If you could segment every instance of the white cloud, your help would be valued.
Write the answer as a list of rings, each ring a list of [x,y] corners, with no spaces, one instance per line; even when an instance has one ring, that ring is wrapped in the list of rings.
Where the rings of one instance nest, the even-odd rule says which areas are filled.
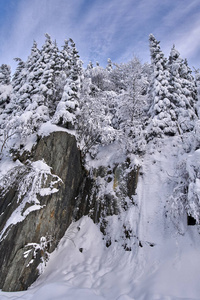
[[[190,57],[194,55],[198,52],[200,53],[200,20],[197,20],[193,26],[187,30],[185,30],[181,37],[178,39],[177,40],[177,44],[180,51],[185,58]]]

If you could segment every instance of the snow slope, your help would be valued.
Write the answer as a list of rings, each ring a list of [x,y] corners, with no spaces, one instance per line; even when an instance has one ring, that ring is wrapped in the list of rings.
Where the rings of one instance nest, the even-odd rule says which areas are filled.
[[[166,213],[166,204],[175,185],[174,177],[176,176],[176,164],[181,154],[181,145],[178,137],[166,138],[156,144],[151,143],[145,156],[137,158],[141,165],[140,175],[135,200],[136,205],[130,208],[119,216],[108,217],[108,226],[107,231],[112,241],[111,246],[107,248],[103,236],[98,227],[89,217],[84,217],[70,226],[58,247],[52,254],[44,272],[36,282],[30,287],[28,291],[13,293],[0,292],[0,299],[47,300],[75,300],[97,300],[179,300],[195,300],[200,299],[200,251],[199,226],[187,226],[187,217],[183,214],[179,221],[180,230]],[[125,251],[122,246],[124,242],[123,231],[124,224],[133,231],[131,237],[127,240],[128,246],[131,246],[132,251]]]

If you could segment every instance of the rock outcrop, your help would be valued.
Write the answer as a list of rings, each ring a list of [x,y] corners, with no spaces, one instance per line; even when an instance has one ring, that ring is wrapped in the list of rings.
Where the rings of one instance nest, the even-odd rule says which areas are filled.
[[[117,163],[111,166],[102,166],[90,170],[90,176],[85,177],[82,189],[77,199],[79,208],[77,212],[75,212],[75,216],[78,220],[82,215],[88,215],[92,218],[95,223],[105,223],[103,219],[109,216],[119,214],[121,210],[126,210],[130,205],[134,205],[134,195],[136,195],[136,190],[138,181],[140,166],[136,165],[132,166],[130,164],[130,160],[128,159],[123,163]],[[101,225],[101,229],[104,233],[104,229]]]
[[[123,163],[117,163],[110,166],[101,166],[97,168],[92,168],[89,172],[84,169],[81,159],[81,154],[78,149],[75,137],[65,132],[52,132],[49,136],[40,139],[29,155],[24,154],[16,157],[20,161],[15,168],[10,170],[1,183],[0,200],[0,289],[7,291],[17,291],[27,289],[39,276],[46,264],[50,253],[55,250],[60,240],[73,220],[77,220],[84,215],[90,216],[95,223],[100,223],[100,228],[104,235],[106,231],[106,216],[116,214],[134,204],[133,197],[136,191],[139,172],[139,166],[131,165],[129,158]]]
[[[1,238],[0,247],[0,266],[1,270],[0,283],[0,289],[7,291],[15,291],[27,289],[36,279],[39,275],[39,268],[42,268],[42,264],[45,264],[48,258],[48,253],[50,253],[55,249],[71,222],[74,209],[76,205],[76,198],[85,175],[81,163],[81,157],[74,137],[65,132],[55,132],[40,140],[31,155],[33,157],[28,161],[37,161],[44,160],[47,165],[51,167],[52,178],[42,178],[45,183],[43,187],[52,180],[59,178],[55,183],[56,192],[45,195],[37,194],[37,198],[40,203],[40,208],[32,211],[21,221],[13,225],[8,226]],[[2,190],[0,202],[0,216],[1,232],[6,225],[13,212],[20,209],[20,205],[24,199],[25,195],[21,197],[19,202],[19,187],[24,177],[29,171],[26,160],[25,162],[15,170],[15,180],[8,190]],[[30,200],[23,209],[27,211],[30,204]]]

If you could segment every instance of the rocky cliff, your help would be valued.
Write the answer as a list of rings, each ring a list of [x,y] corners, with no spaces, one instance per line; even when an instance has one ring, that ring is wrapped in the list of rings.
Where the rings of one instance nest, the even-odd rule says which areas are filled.
[[[1,268],[0,289],[7,291],[25,290],[33,283],[42,272],[48,261],[49,254],[54,251],[72,221],[80,219],[84,215],[89,215],[95,222],[99,222],[101,231],[106,235],[106,222],[104,218],[109,215],[118,214],[121,209],[125,209],[134,202],[132,197],[135,193],[139,171],[139,167],[131,167],[129,159],[122,163],[116,163],[111,166],[99,166],[86,171],[81,160],[81,153],[78,148],[75,137],[66,132],[53,132],[48,136],[40,138],[30,153],[15,154],[16,163],[1,180],[0,209],[0,234],[1,238],[0,245],[0,264]],[[106,246],[110,246],[109,240]]]
[[[0,250],[0,263],[1,269],[0,284],[0,288],[7,291],[20,290],[26,289],[35,281],[39,274],[39,266],[42,267],[48,259],[48,253],[52,252],[55,248],[71,222],[74,208],[76,205],[76,198],[85,175],[81,163],[80,152],[77,148],[76,141],[74,137],[65,132],[54,132],[47,137],[41,138],[31,155],[28,161],[22,161],[20,165],[8,172],[7,177],[13,176],[12,185],[7,189],[3,186],[1,191],[0,210],[1,237]],[[30,174],[33,163],[38,161],[45,162],[51,169],[51,174],[41,173],[40,184],[44,192],[36,195],[39,206],[35,208],[37,202],[33,199],[28,199],[25,205],[22,205],[25,200],[27,193],[19,197],[20,187]],[[32,181],[27,183],[27,189],[29,193],[29,198],[35,194],[30,190],[35,188],[34,183],[36,176],[33,172]],[[24,218],[9,225],[9,220],[13,219],[18,211]],[[48,187],[53,192],[44,191]]]

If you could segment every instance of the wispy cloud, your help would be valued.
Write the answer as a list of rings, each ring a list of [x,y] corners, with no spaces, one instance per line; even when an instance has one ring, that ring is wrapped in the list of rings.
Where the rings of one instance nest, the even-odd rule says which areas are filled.
[[[4,38],[4,42],[1,46],[3,54],[3,58],[8,58],[10,61],[11,59],[10,55],[15,55],[11,57],[21,56],[24,60],[30,52],[30,49],[34,39],[41,45],[44,41],[44,34],[47,32],[51,34],[53,38],[60,40],[62,37],[62,41],[69,36],[72,31],[73,35],[73,27],[74,23],[73,19],[75,16],[77,7],[79,6],[82,1],[75,1],[76,5],[73,1],[58,0],[54,1],[55,0],[35,0],[29,1],[23,0],[19,0],[15,13],[10,23],[10,34]]]
[[[193,64],[193,62],[195,57],[199,60],[199,66],[200,64],[200,54],[199,56],[200,50],[200,20],[198,19],[193,26],[188,29],[184,30],[184,32],[179,39],[177,39],[178,50],[179,48],[181,52],[183,57],[186,58],[190,57],[189,58]]]
[[[162,50],[168,54],[173,44],[174,44],[181,54],[182,58],[187,58],[191,61],[197,61],[197,51],[200,50],[200,36],[199,32],[200,28],[200,21],[199,17],[200,11],[200,4],[199,0],[193,0],[189,1],[185,0],[180,0],[176,1],[170,1],[171,5],[163,16],[162,15],[160,26],[155,30],[155,34],[162,42]]]
[[[0,30],[0,37],[1,41],[0,45],[1,55],[0,63],[10,61],[14,56],[19,56],[25,59],[29,53],[34,38],[40,46],[44,43],[44,33],[48,32],[58,43],[61,47],[65,38],[72,37],[75,41],[82,59],[87,64],[89,60],[98,60],[101,64],[105,64],[108,57],[117,62],[122,62],[131,58],[134,53],[145,61],[149,59],[148,38],[149,33],[154,33],[156,37],[162,41],[161,46],[167,53],[174,42],[183,56],[196,59],[199,48],[199,31],[200,23],[199,19],[200,7],[199,0],[162,0],[66,0],[17,0],[19,1],[7,0],[15,3],[15,13],[10,19],[9,30],[8,27],[8,21]]]

